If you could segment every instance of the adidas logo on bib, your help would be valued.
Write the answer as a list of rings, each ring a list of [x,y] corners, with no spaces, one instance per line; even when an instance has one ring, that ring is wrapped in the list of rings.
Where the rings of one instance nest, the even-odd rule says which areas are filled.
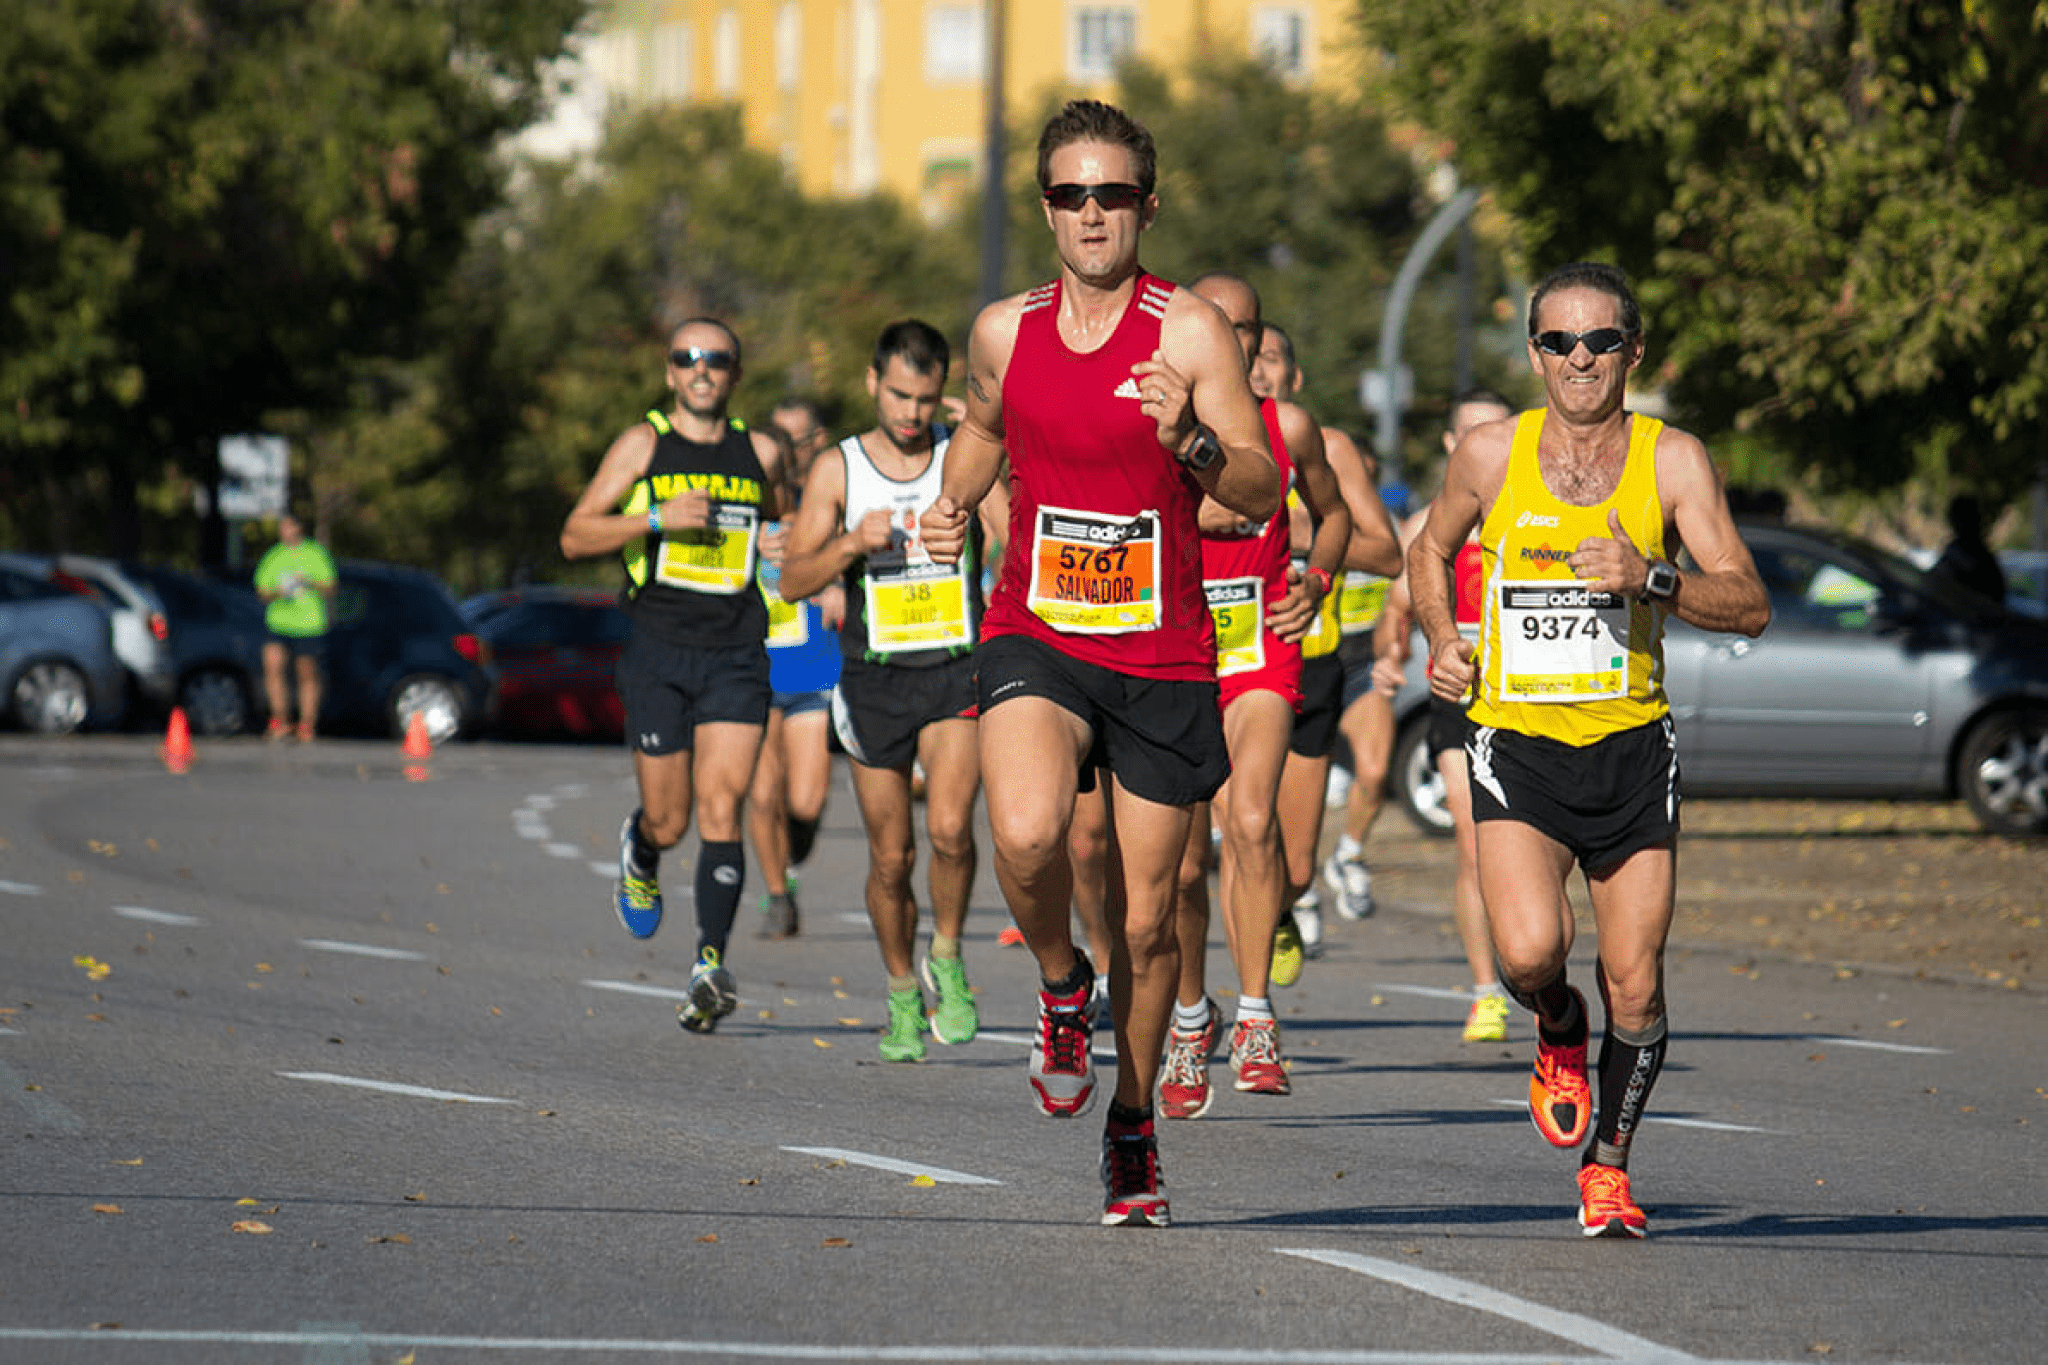
[[[1113,392],[1112,397],[1135,399],[1142,401],[1142,394],[1134,377],[1127,377]]]

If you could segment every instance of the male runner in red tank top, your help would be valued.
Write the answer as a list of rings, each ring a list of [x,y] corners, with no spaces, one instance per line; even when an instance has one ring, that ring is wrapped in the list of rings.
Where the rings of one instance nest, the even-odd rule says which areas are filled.
[[[1094,1099],[1089,1006],[1095,969],[1072,940],[1067,832],[1080,785],[1107,782],[1110,808],[1112,962],[1119,1074],[1102,1145],[1106,1225],[1164,1226],[1168,1220],[1150,1104],[1175,993],[1179,954],[1173,916],[1175,873],[1195,802],[1211,797],[1228,772],[1215,681],[1214,633],[1202,588],[1197,508],[1205,492],[1245,516],[1264,521],[1280,502],[1278,475],[1230,326],[1209,303],[1141,271],[1137,243],[1158,209],[1152,137],[1121,111],[1096,101],[1072,101],[1044,128],[1037,173],[1061,265],[1057,280],[984,308],[970,334],[968,411],[948,454],[943,494],[922,517],[925,547],[942,564],[960,549],[972,513],[1008,458],[1013,506],[1005,561],[977,649],[982,765],[999,882],[1043,977],[1029,1076],[1040,1111],[1055,1117],[1079,1116]]]

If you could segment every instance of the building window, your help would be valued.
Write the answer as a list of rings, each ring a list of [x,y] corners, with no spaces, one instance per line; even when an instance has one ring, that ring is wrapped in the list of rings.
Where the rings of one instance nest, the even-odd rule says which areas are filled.
[[[738,96],[740,83],[740,42],[738,13],[731,8],[718,13],[714,31],[714,84],[717,95],[724,99]]]
[[[789,0],[778,9],[775,31],[775,59],[778,90],[792,92],[798,89],[801,82],[801,42],[802,20],[800,5]]]
[[[1263,6],[1252,11],[1251,47],[1253,51],[1277,73],[1288,78],[1306,77],[1309,56],[1308,33],[1308,16],[1302,8],[1290,6]]]
[[[1112,78],[1119,61],[1134,50],[1136,38],[1136,12],[1132,5],[1075,5],[1071,10],[1069,66],[1072,78],[1078,81],[1098,81]]]
[[[693,49],[691,29],[685,24],[669,24],[654,28],[652,38],[652,64],[648,86],[648,97],[657,102],[684,102],[690,98]]]
[[[926,11],[925,36],[925,79],[933,83],[979,82],[984,78],[986,35],[983,6],[978,4],[933,4]]]

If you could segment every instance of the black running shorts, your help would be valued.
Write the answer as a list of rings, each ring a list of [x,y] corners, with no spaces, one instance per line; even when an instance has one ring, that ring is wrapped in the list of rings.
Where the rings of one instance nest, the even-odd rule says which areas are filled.
[[[926,726],[950,719],[973,719],[977,700],[973,657],[965,656],[930,667],[893,666],[846,659],[842,664],[840,679],[832,694],[832,722],[845,753],[856,763],[872,768],[908,769],[916,756],[919,736]]]
[[[1428,704],[1429,709],[1426,745],[1428,756],[1433,767],[1442,753],[1449,751],[1464,751],[1471,728],[1465,704],[1446,701],[1432,694]]]
[[[1354,703],[1374,690],[1373,673],[1375,665],[1375,630],[1369,630],[1343,636],[1336,657],[1341,661],[1343,672],[1341,699],[1341,709],[1347,712]]]
[[[1474,821],[1515,820],[1527,824],[1569,849],[1588,873],[1604,871],[1638,850],[1675,837],[1679,829],[1679,770],[1672,722],[1668,716],[1581,747],[1494,727],[1472,726],[1466,743]]]
[[[615,669],[615,682],[624,710],[628,749],[656,757],[692,750],[694,728],[700,724],[720,722],[766,725],[770,700],[769,665],[765,643],[737,646],[687,646],[659,640],[636,628],[629,636]]]
[[[1097,768],[1112,771],[1125,790],[1158,804],[1184,806],[1211,798],[1230,772],[1216,682],[1159,680],[1124,674],[1072,659],[1030,636],[1005,635],[982,641],[975,654],[981,713],[1024,695],[1045,698],[1084,721],[1094,739],[1082,766],[1080,790],[1092,790]],[[1032,762],[1030,755],[1018,755],[1013,761]]]
[[[1308,759],[1326,759],[1333,755],[1339,731],[1345,670],[1339,654],[1331,654],[1303,660],[1301,679],[1302,702],[1296,716],[1289,747],[1292,753]]]

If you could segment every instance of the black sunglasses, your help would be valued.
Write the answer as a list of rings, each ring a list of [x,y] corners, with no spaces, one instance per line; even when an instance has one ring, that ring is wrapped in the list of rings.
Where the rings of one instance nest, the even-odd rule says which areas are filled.
[[[670,351],[669,362],[678,369],[689,369],[700,362],[713,371],[726,371],[734,367],[737,357],[733,351],[725,349],[707,349],[695,347],[690,347]]]
[[[1551,330],[1533,335],[1531,339],[1539,350],[1552,356],[1568,356],[1583,342],[1591,355],[1598,356],[1620,351],[1637,333],[1613,327],[1604,327],[1582,332]]]
[[[1105,212],[1139,208],[1146,196],[1138,185],[1116,182],[1089,185],[1066,183],[1051,185],[1044,192],[1044,199],[1055,210],[1074,212],[1080,211],[1088,199],[1094,199]]]

